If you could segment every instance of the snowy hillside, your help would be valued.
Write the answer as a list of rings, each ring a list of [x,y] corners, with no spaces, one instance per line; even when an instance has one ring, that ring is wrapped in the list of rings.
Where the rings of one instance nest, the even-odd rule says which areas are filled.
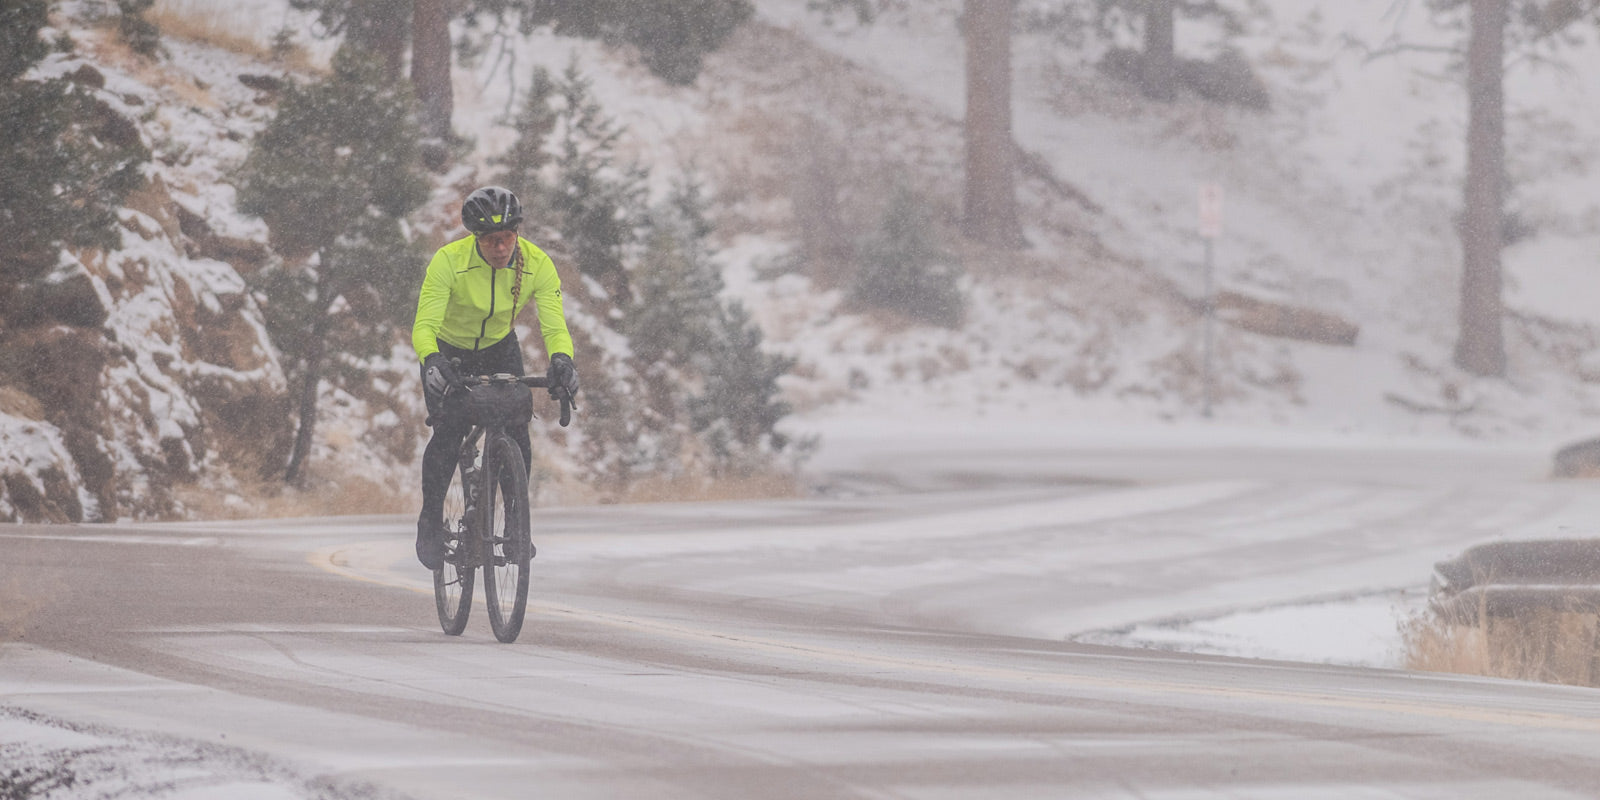
[[[947,382],[956,395],[1011,383],[1007,397],[1034,414],[1195,418],[1198,321],[1191,308],[1203,292],[1202,246],[1195,233],[1197,188],[1214,181],[1227,192],[1225,236],[1217,245],[1218,290],[1332,313],[1361,327],[1354,347],[1334,347],[1221,330],[1218,417],[1233,421],[1385,433],[1560,439],[1589,432],[1596,398],[1584,365],[1594,358],[1596,313],[1581,301],[1600,285],[1593,254],[1600,245],[1600,189],[1584,177],[1595,161],[1595,48],[1573,50],[1571,71],[1517,69],[1509,82],[1515,207],[1535,234],[1507,251],[1511,375],[1507,380],[1475,380],[1451,367],[1460,252],[1453,228],[1463,170],[1465,98],[1445,56],[1410,53],[1368,60],[1391,37],[1425,46],[1448,41],[1419,8],[1393,17],[1389,4],[1299,1],[1252,4],[1246,34],[1237,41],[1270,89],[1274,109],[1266,114],[1218,108],[1187,97],[1170,106],[1144,103],[1093,69],[1096,52],[1070,49],[1046,34],[1022,35],[1016,41],[1016,139],[1094,207],[1057,197],[1038,179],[1023,185],[1034,249],[1020,275],[973,274],[991,296],[990,320],[976,319],[962,337],[980,346],[974,373]],[[762,3],[763,15],[873,74],[947,125],[943,161],[924,164],[946,177],[942,187],[952,205],[959,193],[958,122],[963,108],[957,2],[919,3],[868,28],[828,28],[799,1]],[[1204,29],[1179,29],[1179,46],[1199,55],[1220,36]],[[929,143],[902,139],[896,156],[916,160]]]
[[[1465,97],[1447,56],[1415,52],[1369,59],[1386,42],[1449,43],[1420,9],[1394,15],[1389,3],[1304,0],[1235,3],[1246,29],[1235,41],[1269,88],[1268,112],[1221,108],[1189,96],[1168,105],[1148,103],[1094,67],[1101,50],[1036,29],[1015,37],[1015,135],[1025,155],[1019,187],[1029,250],[986,253],[954,236],[961,201],[963,84],[958,0],[893,3],[871,26],[810,10],[807,0],[758,0],[756,18],[709,60],[696,85],[671,88],[649,74],[628,51],[539,32],[490,38],[485,56],[457,68],[455,129],[478,143],[472,160],[439,177],[422,229],[430,240],[451,236],[456,202],[515,136],[499,123],[537,64],[557,72],[575,62],[594,80],[598,100],[626,127],[625,154],[650,167],[657,190],[689,170],[704,177],[721,203],[716,212],[727,291],[754,311],[770,347],[800,359],[784,385],[795,431],[828,431],[862,419],[975,429],[1009,419],[1204,427],[1202,243],[1194,231],[1198,187],[1213,182],[1226,190],[1226,232],[1216,247],[1216,289],[1227,297],[1216,333],[1215,418],[1228,426],[1557,443],[1593,433],[1600,404],[1600,315],[1585,302],[1600,285],[1600,187],[1589,179],[1600,139],[1600,45],[1566,51],[1570,69],[1519,67],[1509,84],[1514,211],[1530,233],[1507,250],[1509,378],[1475,379],[1451,366],[1460,253],[1453,229],[1462,170]],[[278,457],[290,432],[283,373],[242,277],[258,264],[265,227],[236,211],[228,176],[271,113],[271,95],[239,81],[283,68],[206,43],[167,36],[169,57],[153,65],[131,56],[93,16],[103,3],[64,2],[56,22],[80,43],[76,55],[51,57],[48,74],[71,74],[87,65],[104,78],[100,96],[133,122],[154,154],[151,189],[125,212],[122,251],[61,263],[60,281],[78,280],[105,311],[100,398],[84,407],[101,418],[77,431],[50,425],[32,401],[0,393],[0,469],[8,474],[0,518],[77,519],[262,512],[250,503],[249,462]],[[825,276],[796,271],[797,198],[820,174],[838,198],[846,241],[872,232],[892,184],[908,184],[937,209],[966,272],[967,314],[960,328],[931,327],[852,308]],[[385,510],[404,510],[424,430],[410,349],[400,342],[370,393],[327,390],[312,469],[348,478]],[[166,5],[265,43],[279,27],[307,24],[281,3],[167,0]],[[1263,334],[1248,316],[1263,309],[1302,308],[1359,329],[1353,344],[1327,344]],[[1178,29],[1179,50],[1204,56],[1222,35],[1196,22]],[[586,500],[558,480],[546,501]]]

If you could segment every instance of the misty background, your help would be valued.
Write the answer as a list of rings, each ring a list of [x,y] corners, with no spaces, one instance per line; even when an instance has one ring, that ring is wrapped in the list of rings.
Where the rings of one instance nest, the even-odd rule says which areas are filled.
[[[574,428],[536,427],[536,491],[542,504],[859,492],[806,471],[851,437],[890,432],[921,439],[1131,428],[1150,436],[1478,442],[1557,448],[1592,434],[1600,367],[1591,297],[1600,232],[1600,194],[1588,177],[1595,160],[1596,4],[1576,1],[951,0],[720,0],[640,3],[543,0],[290,0],[242,5],[201,0],[19,0],[0,19],[0,175],[0,520],[65,521],[410,511],[425,428],[415,360],[405,337],[427,254],[459,235],[458,203],[476,185],[505,184],[531,209],[523,235],[550,251],[562,276],[584,389]],[[1200,194],[1222,199],[1202,226]],[[546,360],[525,332],[528,364]]]

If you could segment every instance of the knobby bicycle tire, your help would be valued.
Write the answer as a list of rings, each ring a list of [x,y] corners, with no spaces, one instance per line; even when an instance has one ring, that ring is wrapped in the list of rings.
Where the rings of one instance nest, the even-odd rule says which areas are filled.
[[[500,436],[489,442],[485,460],[487,496],[483,519],[489,538],[483,543],[488,549],[484,567],[484,595],[491,626],[497,639],[504,643],[513,642],[519,635],[525,615],[532,553],[529,525],[527,474],[520,449],[506,437]]]
[[[446,493],[443,518],[448,556],[442,566],[433,573],[434,591],[439,621],[444,633],[453,636],[460,635],[466,626],[470,613],[475,580],[475,564],[471,556],[476,550],[470,541],[472,528],[466,496],[468,476],[464,475],[462,465],[458,463]]]

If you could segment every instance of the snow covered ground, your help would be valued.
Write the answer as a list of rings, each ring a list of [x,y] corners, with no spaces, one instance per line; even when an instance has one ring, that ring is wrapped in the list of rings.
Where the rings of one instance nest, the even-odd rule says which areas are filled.
[[[1480,540],[1585,537],[1600,530],[1600,495],[1581,482],[1548,481],[1548,452],[1537,446],[1475,442],[1457,437],[1385,436],[1309,429],[1291,430],[1235,424],[1151,423],[1016,417],[961,423],[937,415],[885,417],[869,414],[815,420],[813,429],[827,443],[811,466],[820,473],[844,476],[824,484],[824,491],[848,493],[864,475],[894,474],[897,490],[956,491],[981,474],[1021,485],[1070,485],[1074,479],[1149,487],[1158,496],[1168,486],[1220,486],[1231,492],[1234,482],[1387,486],[1400,498],[1476,487],[1487,497],[1523,491],[1551,499],[1538,503],[1506,502],[1503,519],[1461,517],[1458,537],[1398,546],[1391,557],[1347,559],[1309,550],[1301,570],[1282,582],[1233,581],[1217,591],[1174,595],[1145,604],[1100,606],[1080,617],[1014,608],[992,615],[1024,634],[1098,643],[1246,657],[1385,668],[1405,667],[1403,628],[1425,611],[1431,566]],[[1385,513],[1338,507],[1346,498],[1329,502],[1324,519],[1306,523],[1333,532],[1347,525],[1372,537],[1406,536]],[[1272,520],[1274,512],[1264,501],[1259,520],[1242,518],[1238,530],[1221,534],[1242,539],[1309,536],[1297,520]],[[1093,564],[1100,555],[1052,540],[1050,552],[1012,553],[1024,559]],[[1136,552],[1145,547],[1152,562],[1175,557],[1187,547],[1181,535],[1173,541],[1126,542]],[[1140,513],[1138,493],[1108,496],[1108,517]],[[1042,519],[1065,522],[1057,513],[1041,512]],[[982,561],[974,569],[1001,569]],[[1532,519],[1518,516],[1537,507]]]
[[[1140,624],[1127,631],[1078,637],[1079,641],[1134,647],[1278,660],[1393,668],[1404,667],[1404,646],[1399,627],[1425,608],[1426,587],[1420,587],[1349,599],[1284,606],[1237,613],[1206,620]]]
[[[241,749],[172,736],[78,724],[0,705],[0,790],[6,797],[29,798],[111,797],[211,800],[218,798],[245,800],[290,800],[296,798],[333,798],[339,796],[269,759]]]

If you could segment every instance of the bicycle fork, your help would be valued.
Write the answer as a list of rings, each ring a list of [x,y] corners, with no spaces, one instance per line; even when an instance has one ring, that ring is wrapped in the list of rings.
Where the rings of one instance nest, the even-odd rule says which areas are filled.
[[[461,476],[464,507],[458,544],[457,563],[461,568],[469,570],[481,564],[484,560],[481,554],[482,522],[479,518],[480,509],[483,505],[484,490],[482,479],[482,453],[477,444],[481,434],[470,437],[463,445],[457,457]]]

